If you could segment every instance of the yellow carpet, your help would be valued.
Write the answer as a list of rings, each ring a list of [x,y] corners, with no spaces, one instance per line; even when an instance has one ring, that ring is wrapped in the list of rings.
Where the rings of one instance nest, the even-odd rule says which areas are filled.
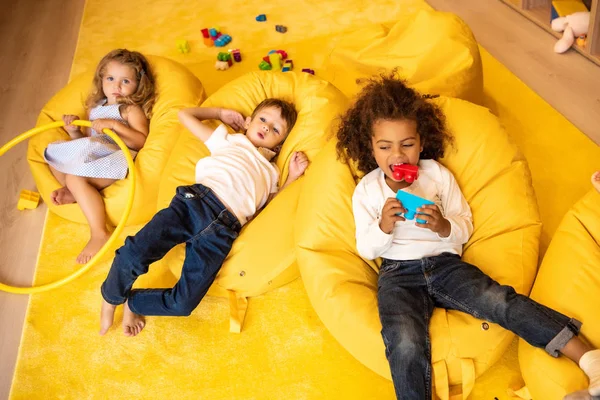
[[[65,398],[227,399],[394,399],[392,384],[360,364],[333,339],[312,309],[300,280],[251,300],[242,334],[228,333],[229,314],[227,299],[206,297],[190,318],[149,318],[147,327],[138,338],[125,338],[117,328],[104,337],[97,335],[100,300],[99,286],[108,271],[112,257],[107,256],[100,264],[71,284],[50,292],[31,296],[11,393],[11,399]],[[286,50],[295,63],[295,69],[314,68],[317,73],[326,60],[332,36],[371,23],[392,21],[399,16],[429,7],[421,0],[340,0],[332,1],[302,0],[293,4],[281,0],[249,4],[241,0],[210,2],[143,1],[87,0],[71,76],[94,66],[100,57],[115,47],[123,47],[172,58],[188,66],[203,82],[209,95],[226,82],[249,71],[254,71],[263,55],[272,48]],[[590,146],[578,131],[483,50],[487,103],[501,118],[530,161],[538,197],[550,186],[544,162],[560,160],[558,155],[540,156],[544,149],[536,149],[535,140],[551,133],[553,137],[564,131],[571,135],[587,157],[598,155],[597,146]],[[88,228],[50,214],[46,222],[35,279],[36,284],[46,283],[68,274],[75,268],[73,260],[86,241]],[[501,361],[477,380],[471,399],[510,399],[507,389],[522,387],[514,343]],[[234,38],[231,47],[241,48],[243,61],[224,73],[214,71],[216,48],[207,49],[201,42],[200,29],[215,25]],[[549,238],[567,208],[567,202],[585,190],[580,178],[587,173],[580,163],[576,183],[569,184],[569,192],[559,200],[551,200],[546,196],[539,200],[543,219],[549,221],[544,233]],[[510,106],[517,99],[530,102],[527,106],[547,121],[528,122],[522,107],[513,111]],[[183,56],[176,51],[177,38],[189,39],[192,53]],[[156,270],[138,284],[160,281],[164,271]],[[274,24],[286,25],[289,30],[285,35],[275,31]],[[260,13],[267,14],[268,22],[260,23],[253,19]],[[138,228],[127,228],[123,234],[133,234]]]

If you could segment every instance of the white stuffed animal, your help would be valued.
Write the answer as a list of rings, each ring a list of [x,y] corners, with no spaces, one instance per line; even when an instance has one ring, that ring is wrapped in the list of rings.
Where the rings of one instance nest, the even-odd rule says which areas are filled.
[[[587,35],[589,27],[590,12],[577,12],[570,15],[552,20],[551,26],[554,31],[563,32],[562,38],[555,44],[554,51],[558,53],[563,53],[569,49],[573,44],[576,38],[582,35]]]

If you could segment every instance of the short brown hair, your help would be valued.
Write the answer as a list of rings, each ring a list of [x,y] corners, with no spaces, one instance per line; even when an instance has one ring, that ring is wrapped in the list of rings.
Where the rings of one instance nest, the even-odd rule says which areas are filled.
[[[271,107],[279,109],[282,119],[286,121],[287,126],[287,130],[286,135],[290,132],[295,124],[297,117],[297,112],[295,108],[294,104],[281,99],[273,98],[267,98],[257,105],[252,114],[250,119],[253,119],[260,110]]]

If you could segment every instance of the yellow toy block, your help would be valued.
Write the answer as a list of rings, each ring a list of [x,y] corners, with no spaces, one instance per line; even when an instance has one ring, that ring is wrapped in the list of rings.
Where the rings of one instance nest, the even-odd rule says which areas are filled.
[[[552,1],[551,19],[562,17],[578,12],[586,12],[588,11],[584,3],[578,0],[562,0],[560,1]]]
[[[40,194],[37,192],[26,190],[22,190],[20,193],[19,200],[17,206],[18,210],[31,209],[36,209],[39,204],[40,198]]]
[[[188,53],[190,52],[190,48],[188,40],[180,39],[178,40],[177,41],[177,47],[178,51],[184,54]]]

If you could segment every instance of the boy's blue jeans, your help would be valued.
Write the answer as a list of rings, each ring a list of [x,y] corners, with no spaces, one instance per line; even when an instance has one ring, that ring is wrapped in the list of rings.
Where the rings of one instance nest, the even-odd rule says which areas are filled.
[[[101,287],[102,297],[112,305],[123,304],[127,299],[129,307],[134,313],[142,315],[177,316],[188,316],[195,309],[210,287],[237,237],[241,228],[240,222],[222,203],[209,188],[199,184],[179,187],[168,208],[161,210],[134,236],[127,238],[125,244],[118,250],[108,275]],[[173,288],[157,289],[130,289],[138,276],[147,272],[150,264],[161,259],[172,247],[186,242],[186,253],[180,279]]]
[[[567,342],[579,332],[581,323],[544,306],[523,295],[517,294],[512,287],[499,284],[476,267],[462,261],[458,255],[446,253],[438,256],[414,260],[400,261],[384,259],[379,273],[378,286],[378,304],[384,342],[397,398],[419,400],[432,399],[431,350],[429,334],[429,322],[434,306],[462,311],[480,319],[495,323],[513,332],[534,346],[544,348],[547,352],[556,357]]]

